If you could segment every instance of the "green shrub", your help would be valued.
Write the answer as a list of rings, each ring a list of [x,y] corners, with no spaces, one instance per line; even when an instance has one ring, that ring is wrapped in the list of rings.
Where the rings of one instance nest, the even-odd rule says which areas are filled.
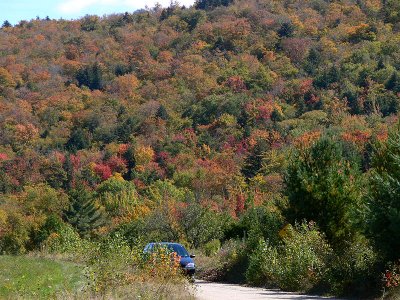
[[[216,253],[201,253],[196,257],[196,261],[199,266],[198,275],[201,278],[210,281],[220,281],[242,283],[244,282],[244,277],[243,275],[247,266],[247,255],[245,249],[245,244],[243,241],[231,239],[225,242]],[[212,249],[220,244],[218,239],[207,244],[207,248]],[[205,248],[203,252],[208,252]]]
[[[52,214],[46,218],[46,220],[44,223],[35,234],[34,238],[34,242],[36,247],[41,245],[52,233],[60,233],[64,226],[65,226],[62,220],[59,216]]]
[[[27,248],[30,238],[31,225],[27,222],[23,215],[17,212],[13,212],[8,214],[6,218],[6,228],[2,228],[6,232],[0,238],[0,254],[22,254],[26,252]]]
[[[219,258],[220,271],[219,272],[220,276],[220,280],[236,283],[243,283],[245,280],[244,274],[247,268],[248,260],[248,254],[246,250],[246,245],[243,241],[237,240],[229,240],[222,246],[218,254]]]
[[[110,290],[114,290],[117,286],[125,284],[125,273],[131,265],[133,261],[130,248],[120,235],[117,234],[112,237],[109,237],[93,245],[93,246],[90,250],[86,268],[86,275],[90,283],[90,288],[93,292],[103,294]]]
[[[196,248],[202,245],[215,239],[221,238],[223,233],[222,229],[224,218],[220,215],[214,212],[207,208],[202,207],[200,204],[194,203],[190,203],[187,208],[181,210],[181,214],[182,216],[179,222],[186,239],[192,245]]]
[[[252,254],[246,276],[248,281],[255,284],[266,284],[272,286],[277,286],[283,290],[296,291],[308,291],[324,279],[329,268],[329,264],[333,256],[332,250],[321,233],[315,227],[312,223],[308,224],[304,223],[293,228],[289,224],[284,233],[282,246],[274,247],[263,241],[261,241],[256,251]]]
[[[380,277],[376,276],[379,272],[376,268],[377,259],[377,255],[366,239],[360,237],[357,242],[349,243],[346,247],[342,249],[341,253],[336,253],[336,257],[332,264],[329,274],[328,284],[330,285],[330,289],[334,294],[339,295],[345,294],[347,295],[368,296],[372,294],[374,289],[378,290]]]
[[[266,274],[266,272],[262,271],[268,259],[269,263],[273,265],[269,267],[276,270],[279,269],[278,260],[278,253],[277,248],[269,245],[264,240],[260,240],[258,246],[250,258],[249,264],[248,268],[246,272],[246,280],[250,283],[256,285],[266,285],[273,286],[278,279],[272,274]]]
[[[211,256],[216,254],[221,247],[221,243],[220,240],[216,239],[214,239],[210,241],[203,246],[204,250],[204,252],[207,256]]]
[[[280,239],[278,233],[284,224],[284,219],[282,216],[280,211],[274,201],[270,201],[264,206],[251,208],[244,212],[239,221],[230,223],[224,231],[225,238],[245,238],[248,240],[247,244],[251,251],[256,248],[260,237],[265,239],[274,245],[278,243]]]
[[[61,254],[68,253],[76,253],[80,251],[83,251],[82,246],[83,248],[84,241],[80,237],[78,233],[69,225],[63,224],[63,226],[57,231],[59,232],[54,232],[50,233],[46,240],[42,244],[42,248],[44,252]]]
[[[162,247],[156,252],[146,256],[143,252],[143,244],[139,239],[134,247],[130,248],[122,235],[116,233],[112,236],[108,236],[96,243],[92,244],[86,264],[86,277],[88,278],[90,291],[96,294],[105,297],[116,290],[120,290],[125,287],[133,287],[138,285],[139,283],[144,282],[158,286],[161,292],[168,289],[173,285],[179,285],[183,288],[188,283],[182,272],[177,255],[172,254],[166,249]],[[166,294],[159,298],[164,299]]]

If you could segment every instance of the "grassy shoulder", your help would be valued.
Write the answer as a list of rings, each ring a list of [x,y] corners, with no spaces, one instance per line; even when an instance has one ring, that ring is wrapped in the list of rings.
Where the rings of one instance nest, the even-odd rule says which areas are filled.
[[[49,259],[26,256],[0,256],[0,299],[14,299],[18,297],[27,298],[38,298],[42,299],[51,298],[56,298],[63,294],[69,294],[77,292],[83,287],[85,280],[81,267],[73,263],[69,262],[56,261]]]

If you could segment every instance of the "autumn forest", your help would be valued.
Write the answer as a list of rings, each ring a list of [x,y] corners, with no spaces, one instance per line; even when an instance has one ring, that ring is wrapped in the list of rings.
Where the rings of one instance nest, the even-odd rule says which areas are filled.
[[[5,21],[0,31],[0,254],[13,255],[42,252],[67,256],[80,251],[86,253],[90,243],[122,243],[131,249],[152,241],[177,241],[197,253],[201,277],[207,280],[237,282],[296,291],[364,298],[383,297],[394,299],[400,295],[400,163],[400,3],[396,0],[198,0],[192,8],[173,2],[169,6],[105,16],[88,15],[77,20],[54,20],[50,17],[18,22],[15,26]]]

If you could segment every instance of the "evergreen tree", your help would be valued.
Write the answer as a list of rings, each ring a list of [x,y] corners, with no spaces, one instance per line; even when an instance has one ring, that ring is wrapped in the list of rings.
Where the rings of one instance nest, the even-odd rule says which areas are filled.
[[[246,159],[243,167],[242,170],[243,175],[247,178],[253,178],[260,170],[262,166],[262,158],[263,154],[269,149],[267,142],[264,140],[259,140],[251,152]]]
[[[66,148],[70,151],[75,152],[79,150],[88,148],[90,146],[91,142],[90,137],[88,132],[80,128],[77,128],[77,129],[73,131],[70,138],[66,144]]]
[[[335,246],[340,247],[344,241],[350,241],[355,235],[354,229],[357,222],[357,217],[356,209],[362,209],[359,185],[357,181],[359,173],[358,167],[353,163],[344,158],[342,146],[336,142],[328,138],[322,138],[309,148],[295,153],[294,157],[290,163],[285,177],[286,189],[286,195],[288,196],[289,206],[284,213],[291,223],[306,221],[315,221],[330,241]]]
[[[93,194],[86,190],[82,185],[77,188],[70,191],[70,204],[69,209],[64,212],[64,217],[65,221],[72,225],[79,233],[83,237],[87,237],[91,231],[101,226],[105,225],[106,221],[106,216],[104,212],[98,207],[93,196]]]
[[[74,180],[74,168],[72,163],[71,158],[69,154],[67,154],[65,158],[65,160],[63,164],[63,168],[66,174],[66,179],[63,186],[65,190],[69,190],[72,188]]]
[[[99,90],[103,88],[103,78],[101,66],[96,62],[95,64],[81,68],[77,73],[76,76],[79,86],[86,86],[92,90]]]
[[[370,218],[369,219],[369,230],[371,237],[375,240],[377,248],[386,259],[394,261],[400,258],[400,160],[400,127],[395,131],[390,133],[388,141],[376,147],[372,161],[373,169],[370,180],[369,203]]]
[[[2,27],[5,28],[13,27],[12,26],[12,24],[7,20],[6,19],[3,23]]]
[[[393,92],[398,93],[400,92],[400,77],[398,72],[396,71],[395,71],[388,80],[385,85],[386,89],[392,90]]]
[[[233,0],[198,0],[197,2],[196,0],[195,7],[198,9],[202,9],[206,10],[214,8],[220,6],[228,6],[233,3]]]
[[[312,48],[309,53],[307,59],[305,63],[305,69],[309,74],[314,75],[316,70],[319,66],[321,64],[322,58],[320,53],[321,52],[314,48]]]
[[[315,85],[320,88],[327,88],[332,84],[338,82],[340,79],[340,72],[339,68],[334,65],[329,68],[327,68],[320,73],[322,74],[317,74],[317,75],[315,79]]]
[[[384,0],[383,2],[382,11],[384,14],[386,21],[389,22],[394,23],[394,24],[399,22],[400,20],[400,2],[397,0]]]
[[[290,22],[286,22],[282,24],[280,30],[279,28],[278,32],[277,32],[280,37],[292,37],[294,34],[295,29],[294,25]]]
[[[134,20],[132,15],[127,12],[125,12],[123,16],[123,21],[127,24],[133,23]]]
[[[156,113],[156,117],[159,118],[163,120],[167,120],[169,119],[169,115],[167,111],[163,105],[159,105],[161,106],[159,107]]]

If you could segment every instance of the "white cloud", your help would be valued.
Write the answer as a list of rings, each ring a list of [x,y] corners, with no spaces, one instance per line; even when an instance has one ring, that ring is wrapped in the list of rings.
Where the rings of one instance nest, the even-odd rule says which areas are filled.
[[[68,14],[75,14],[79,13],[88,8],[95,6],[125,6],[134,9],[144,8],[147,4],[148,7],[154,7],[156,3],[160,3],[162,6],[167,7],[171,2],[171,0],[65,0],[58,5],[58,9],[61,13]],[[182,5],[189,6],[193,4],[195,0],[181,0],[177,1]]]
[[[122,1],[117,1],[122,3],[125,5],[137,8],[148,6],[150,7],[154,7],[156,3],[159,3],[164,7],[170,6],[171,0],[120,0]],[[182,5],[189,6],[193,4],[195,0],[181,0],[176,2]]]
[[[73,13],[77,13],[90,6],[96,3],[98,1],[94,0],[69,0],[65,1],[58,6],[58,8],[60,12],[68,14]]]

